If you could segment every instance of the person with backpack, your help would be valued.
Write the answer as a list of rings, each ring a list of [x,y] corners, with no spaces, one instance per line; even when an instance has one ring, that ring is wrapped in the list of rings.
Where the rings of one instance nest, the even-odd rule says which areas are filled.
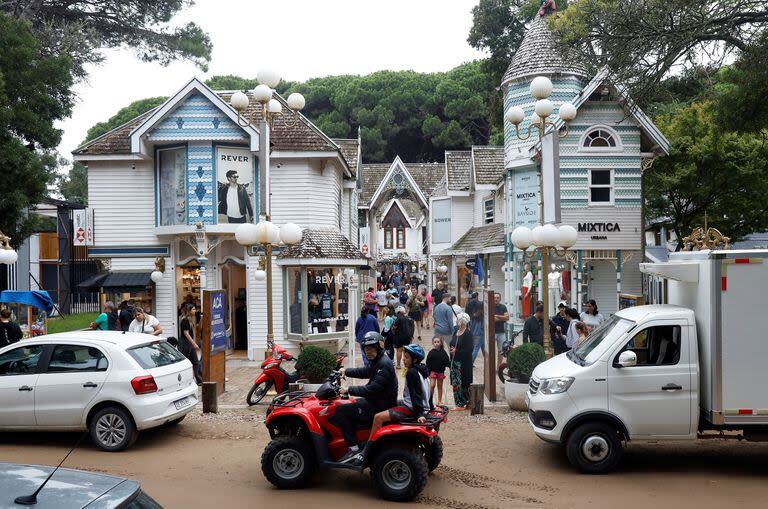
[[[0,310],[0,348],[4,347],[17,342],[23,338],[23,334],[19,325],[11,320],[11,312],[8,308]]]
[[[127,301],[122,301],[119,307],[118,317],[121,331],[126,333],[129,329],[130,325],[134,319],[134,302],[132,299]]]
[[[396,361],[396,369],[401,369],[401,363],[403,352],[403,347],[411,343],[413,337],[414,327],[414,322],[406,314],[405,307],[399,306],[396,310],[396,318],[392,326],[392,335],[393,345],[395,349]]]

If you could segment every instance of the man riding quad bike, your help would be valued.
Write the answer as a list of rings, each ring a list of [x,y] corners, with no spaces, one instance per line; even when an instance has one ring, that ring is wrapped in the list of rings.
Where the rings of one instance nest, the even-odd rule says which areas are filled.
[[[443,452],[442,443],[438,435],[440,424],[446,419],[447,411],[446,407],[422,412],[420,416],[397,415],[401,422],[386,422],[374,432],[370,432],[373,417],[386,404],[395,407],[397,381],[391,361],[383,357],[377,333],[373,334],[361,343],[372,366],[357,370],[347,369],[346,374],[369,377],[369,384],[344,391],[340,385],[341,373],[335,371],[316,393],[299,391],[281,394],[274,399],[267,412],[266,424],[272,439],[262,454],[262,470],[266,478],[278,488],[299,488],[305,486],[317,468],[342,468],[360,471],[370,467],[375,485],[380,495],[387,500],[406,501],[414,499],[424,488],[428,473],[439,466]]]

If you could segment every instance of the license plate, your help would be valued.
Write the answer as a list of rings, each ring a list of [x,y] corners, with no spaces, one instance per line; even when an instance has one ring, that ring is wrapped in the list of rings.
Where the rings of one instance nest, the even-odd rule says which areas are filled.
[[[177,410],[179,410],[190,405],[190,399],[189,397],[185,397],[185,398],[175,401],[174,404]]]

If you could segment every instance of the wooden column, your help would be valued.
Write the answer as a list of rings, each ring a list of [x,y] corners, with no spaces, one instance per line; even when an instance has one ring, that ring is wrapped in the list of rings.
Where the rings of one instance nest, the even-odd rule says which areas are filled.
[[[494,311],[495,307],[494,300],[494,292],[491,290],[485,290],[484,309],[485,322],[484,327],[485,343],[487,346],[484,361],[485,394],[491,402],[496,402],[496,378],[497,374],[496,353],[497,350],[495,338],[495,326]]]

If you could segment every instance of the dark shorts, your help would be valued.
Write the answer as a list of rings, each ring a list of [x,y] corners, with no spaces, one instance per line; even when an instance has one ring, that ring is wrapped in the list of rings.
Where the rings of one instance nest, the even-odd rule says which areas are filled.
[[[409,339],[408,339],[397,338],[393,339],[393,346],[396,348],[401,348],[411,343],[411,340]]]
[[[409,313],[409,317],[413,320],[416,321],[420,321],[421,319],[421,312],[419,311],[412,311]]]
[[[390,421],[398,422],[404,419],[413,417],[413,411],[408,408],[404,406],[398,406],[388,410],[389,416]]]

